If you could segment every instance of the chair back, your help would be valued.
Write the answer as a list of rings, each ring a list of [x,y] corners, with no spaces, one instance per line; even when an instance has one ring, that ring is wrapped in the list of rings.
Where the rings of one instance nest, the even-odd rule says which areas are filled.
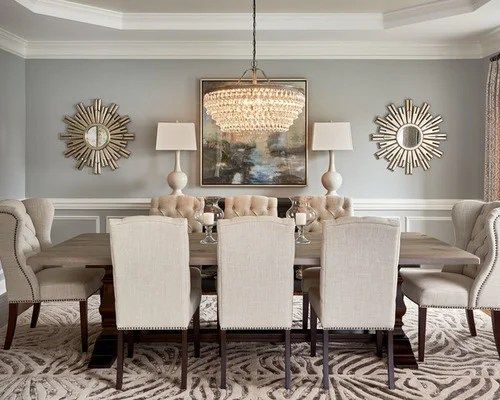
[[[293,219],[280,219],[276,217],[260,216],[262,217],[241,217],[218,221],[218,300],[220,325],[222,329],[290,329],[292,325],[293,271],[295,253],[294,224]]]
[[[452,217],[455,234],[455,242],[456,246],[476,255],[481,259],[480,265],[447,266],[443,268],[443,272],[452,272],[461,274],[474,279],[469,295],[469,307],[474,308],[500,308],[500,260],[499,242],[497,237],[500,227],[500,201],[492,202],[486,202],[471,200],[457,202],[452,209]]]
[[[157,216],[134,216],[125,218],[110,227],[110,235],[115,299],[116,321],[118,329],[187,329],[191,316],[189,314],[190,290],[189,243],[186,219]]]
[[[204,201],[203,197],[195,197],[183,195],[168,195],[166,196],[156,197],[151,199],[151,204],[149,214],[152,215],[161,215],[173,218],[186,218],[188,222],[188,228],[190,233],[195,232],[202,232],[202,226],[194,217],[195,212],[203,208],[204,206]]]
[[[277,198],[272,197],[245,195],[233,197],[226,197],[225,202],[224,219],[230,219],[235,217],[252,216],[270,216],[277,217],[278,213],[278,203]]]
[[[334,195],[328,196],[305,196],[301,197],[301,201],[307,201],[311,207],[315,210],[317,217],[316,221],[307,226],[306,230],[310,232],[317,232],[322,230],[322,221],[326,220],[335,219],[352,216],[353,212],[352,202],[350,198]]]
[[[398,221],[372,217],[349,217],[340,219],[323,221],[323,238],[321,256],[321,269],[320,276],[321,322],[324,327],[330,329],[393,329],[395,321],[395,304],[400,244],[400,226]]]
[[[34,198],[22,201],[14,200],[5,200],[0,202],[0,262],[4,272],[8,298],[9,302],[34,302],[40,300],[40,292],[36,273],[45,267],[29,267],[26,262],[27,258],[40,252],[40,250],[51,246],[50,233],[54,215],[54,207],[48,199]]]

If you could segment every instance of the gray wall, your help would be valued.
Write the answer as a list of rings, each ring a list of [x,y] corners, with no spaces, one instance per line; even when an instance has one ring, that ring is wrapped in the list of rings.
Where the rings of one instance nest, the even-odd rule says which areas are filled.
[[[309,82],[309,121],[351,121],[355,152],[336,152],[337,169],[343,174],[344,182],[341,193],[357,198],[480,198],[482,194],[484,87],[484,62],[480,60],[395,61],[391,60],[295,60],[291,61],[263,61],[260,66],[272,77],[306,77]],[[169,192],[164,177],[173,167],[173,153],[154,151],[157,121],[198,121],[198,79],[204,77],[235,77],[248,66],[246,61],[229,60],[28,60],[26,73],[27,103],[26,187],[28,196],[69,197],[147,197]],[[58,139],[58,133],[64,130],[63,116],[74,112],[74,104],[98,97],[119,104],[121,113],[131,115],[130,129],[136,132],[136,140],[130,144],[131,158],[120,160],[120,167],[116,172],[106,171],[100,176],[74,170],[74,161],[63,157],[64,143]],[[399,104],[406,98],[412,98],[417,104],[427,100],[431,105],[431,111],[444,117],[442,128],[450,136],[442,146],[444,158],[433,160],[430,171],[416,170],[413,176],[405,176],[402,170],[392,173],[386,169],[387,162],[374,159],[375,143],[369,141],[369,134],[375,131],[374,117],[386,113],[386,105],[392,102]],[[198,152],[183,152],[182,157],[183,168],[188,174],[190,183],[185,193],[204,194],[271,193],[280,196],[296,193],[318,194],[324,192],[319,179],[327,166],[327,153],[309,152],[309,186],[303,189],[277,188],[199,188]]]
[[[0,199],[7,198],[25,198],[25,153],[26,133],[25,60],[0,49]]]

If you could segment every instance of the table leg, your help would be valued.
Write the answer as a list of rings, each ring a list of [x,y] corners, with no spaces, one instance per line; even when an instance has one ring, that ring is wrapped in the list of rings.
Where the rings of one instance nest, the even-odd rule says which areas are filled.
[[[105,269],[105,274],[102,280],[103,284],[100,291],[101,303],[99,309],[101,316],[102,330],[95,342],[92,355],[89,361],[88,368],[110,368],[113,364],[117,355],[117,332],[116,327],[115,304],[113,281],[112,266],[98,266]]]
[[[412,349],[411,344],[403,329],[404,324],[403,322],[403,318],[407,310],[404,302],[404,298],[401,288],[403,279],[398,272],[397,292],[396,297],[396,314],[394,334],[394,363],[397,368],[404,368],[417,369],[418,365]]]

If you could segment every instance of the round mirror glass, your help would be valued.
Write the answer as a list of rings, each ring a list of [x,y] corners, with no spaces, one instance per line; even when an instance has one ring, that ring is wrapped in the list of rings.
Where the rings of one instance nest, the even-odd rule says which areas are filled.
[[[409,150],[418,148],[422,142],[423,136],[421,129],[417,126],[412,124],[407,124],[400,127],[397,133],[396,138],[399,145],[404,148]]]
[[[110,134],[108,130],[105,126],[101,125],[91,125],[86,129],[84,136],[85,140],[89,147],[94,149],[98,149],[102,148],[108,144],[110,138]]]

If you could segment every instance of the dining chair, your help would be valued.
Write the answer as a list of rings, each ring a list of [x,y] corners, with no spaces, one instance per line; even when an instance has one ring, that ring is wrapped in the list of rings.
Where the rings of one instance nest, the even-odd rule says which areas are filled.
[[[5,277],[9,307],[8,324],[4,347],[7,351],[11,347],[16,327],[18,313],[21,311],[19,305],[24,303],[33,305],[31,328],[36,328],[42,302],[79,302],[80,310],[81,340],[82,351],[87,352],[88,346],[87,299],[101,288],[104,269],[91,269],[83,267],[45,266],[39,267],[32,267],[27,264],[28,258],[52,246],[50,234],[54,215],[54,207],[48,199],[38,198],[31,198],[23,201],[13,200],[6,200],[0,201],[0,260]]]
[[[128,335],[129,341],[134,332],[144,330],[180,330],[182,346],[181,367],[181,389],[187,389],[187,371],[188,329],[191,319],[193,320],[194,346],[195,358],[200,356],[200,344],[199,331],[200,327],[201,275],[199,269],[189,267],[189,239],[186,219],[152,216],[134,216],[125,218],[111,226],[110,237],[114,284],[116,323],[118,333],[116,389],[122,389],[123,376],[124,336]]]
[[[221,354],[221,388],[226,388],[227,345],[228,331],[264,329],[283,330],[285,338],[285,386],[288,390],[291,384],[290,357],[291,352],[290,331],[292,324],[293,282],[293,270],[295,251],[294,235],[295,225],[293,220],[266,216],[258,217],[237,217],[230,220],[218,220],[218,286]]]
[[[395,321],[395,307],[400,241],[400,226],[398,221],[374,217],[347,217],[336,220],[323,220],[321,259],[321,266],[319,279],[314,286],[309,289],[309,297],[311,305],[311,356],[316,356],[317,322],[319,318],[323,328],[323,385],[325,389],[329,388],[329,330],[373,330],[377,332],[377,346],[380,345],[382,334],[387,333],[388,372],[389,388],[393,389],[395,385],[394,381],[393,332]],[[381,355],[381,348],[377,347],[377,354]]]
[[[480,258],[480,265],[445,266],[441,271],[405,268],[400,270],[403,279],[402,290],[404,295],[419,306],[418,317],[418,358],[420,362],[424,362],[427,312],[427,308],[456,308],[465,310],[471,336],[477,336],[473,313],[473,309],[490,309],[495,343],[498,354],[500,356],[500,257],[498,234],[500,227],[500,201],[492,202],[485,202],[473,200],[467,200],[456,203],[452,210],[452,218],[455,236],[455,246],[474,254]]]
[[[188,222],[188,229],[189,233],[196,232],[202,232],[202,224],[196,220],[194,216],[195,212],[204,208],[204,197],[195,197],[184,195],[165,195],[167,196],[153,197],[151,200],[149,215],[160,215],[173,218],[186,218]]]
[[[307,201],[317,214],[317,219],[305,229],[310,232],[322,232],[322,222],[326,220],[334,220],[339,218],[353,216],[353,211],[352,202],[350,198],[334,195],[327,196],[305,196],[301,197],[301,201]],[[308,329],[309,311],[309,304],[308,293],[310,288],[319,280],[320,267],[302,266],[300,269],[301,288],[303,300],[302,325],[303,329]]]
[[[225,199],[224,219],[230,219],[235,217],[252,216],[272,216],[277,217],[278,212],[277,207],[278,205],[277,198],[251,195],[239,195],[241,196],[227,197]]]

